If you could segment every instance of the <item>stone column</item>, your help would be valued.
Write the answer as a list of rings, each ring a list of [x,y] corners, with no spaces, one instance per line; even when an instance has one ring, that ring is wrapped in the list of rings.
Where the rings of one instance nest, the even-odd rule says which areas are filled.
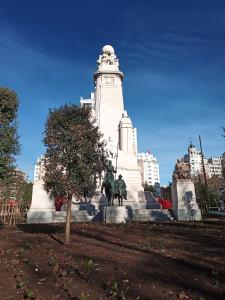
[[[37,180],[39,181],[35,181],[33,186],[32,201],[31,206],[28,212],[27,217],[27,223],[31,224],[32,223],[52,223],[53,221],[53,214],[55,211],[55,205],[54,200],[51,200],[46,192],[43,188],[43,181],[41,180]]]
[[[126,110],[123,114],[120,124],[120,142],[119,140],[120,150],[122,151],[134,155],[134,136],[132,124],[131,120],[128,116]]]
[[[45,171],[43,165],[42,160],[40,157],[35,165],[34,180],[34,182],[32,194],[32,200],[30,208],[27,215],[27,223],[31,224],[32,223],[52,223],[53,221],[53,217],[55,210],[55,201],[50,199],[48,194],[44,189],[44,185],[43,176]]]

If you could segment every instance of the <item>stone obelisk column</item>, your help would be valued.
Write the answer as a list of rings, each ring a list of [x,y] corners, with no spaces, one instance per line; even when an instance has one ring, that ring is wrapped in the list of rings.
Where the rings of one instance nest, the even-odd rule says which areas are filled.
[[[107,45],[102,48],[103,53],[99,56],[98,65],[98,69],[94,76],[94,80],[96,88],[95,93],[95,111],[97,122],[100,132],[104,134],[104,138],[106,141],[110,139],[116,148],[118,144],[118,133],[119,125],[122,115],[124,111],[124,106],[122,88],[123,73],[119,69],[119,65],[118,60],[115,54],[112,46]]]
[[[31,206],[27,214],[27,223],[52,223],[53,221],[53,215],[55,211],[55,204],[54,200],[50,199],[48,194],[47,193],[44,189],[44,182],[42,178],[44,173],[44,169],[41,163],[41,160],[38,160],[35,166],[34,183],[33,185],[32,198]]]

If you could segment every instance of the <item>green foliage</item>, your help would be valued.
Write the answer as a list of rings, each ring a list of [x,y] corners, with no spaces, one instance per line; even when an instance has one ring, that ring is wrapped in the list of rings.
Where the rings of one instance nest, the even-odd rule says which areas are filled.
[[[25,289],[23,296],[24,299],[33,300],[35,300],[36,297],[35,296],[33,290],[26,288],[28,289]]]
[[[89,294],[87,294],[84,292],[82,292],[80,296],[80,300],[88,300],[89,298]]]
[[[219,196],[219,192],[215,189],[211,187],[206,188],[205,184],[204,184],[201,182],[196,182],[195,184],[196,198],[197,202],[200,206],[201,209],[204,202],[206,203],[208,208],[212,207],[216,207],[220,206]]]
[[[146,182],[144,185],[144,191],[148,191],[155,195],[156,194],[156,190],[155,190],[154,186],[150,185],[149,186]]]
[[[206,188],[204,184],[200,182],[195,182],[195,188],[196,196],[196,200],[201,209],[202,209],[202,207],[205,200],[206,202],[207,196],[207,192]]]
[[[5,184],[4,188],[1,195],[4,197],[2,198],[8,198],[12,197],[16,199],[22,209],[28,208],[30,206],[32,195],[32,190],[33,184],[27,180],[24,176],[24,173],[21,172],[17,170],[13,170],[12,174],[11,175],[10,180],[4,182]]]
[[[126,298],[126,296],[130,288],[129,285],[129,279],[123,280],[119,283],[118,282],[114,277],[110,282],[108,286],[108,292],[110,296],[114,299],[121,300],[125,300]]]
[[[208,198],[209,208],[212,207],[220,207],[221,203],[220,205],[220,201],[219,192],[215,189],[210,188],[208,191]]]
[[[173,183],[168,183],[170,184],[166,187],[161,187],[161,197],[165,199],[172,200],[171,188],[172,184]]]
[[[85,197],[90,195],[95,191],[97,175],[100,175],[104,167],[106,158],[104,153],[103,142],[100,141],[100,134],[91,117],[91,113],[90,109],[71,104],[67,104],[57,109],[50,110],[46,125],[44,141],[47,148],[43,161],[45,170],[44,183],[45,190],[50,193],[50,197],[54,198],[59,195],[64,196],[73,195],[77,197]]]
[[[32,182],[27,181],[19,172],[16,172],[14,176],[15,194],[15,196],[18,202],[19,202],[22,209],[28,208],[30,205],[32,197],[32,190],[33,186]]]
[[[19,102],[16,93],[8,88],[0,87],[0,186],[1,192],[4,187],[9,185],[12,177],[14,167],[13,164],[15,161],[15,157],[13,157],[19,153],[19,141],[17,130],[17,123],[16,121]]]
[[[225,161],[224,164],[222,168],[222,174],[225,179]]]
[[[91,258],[89,261],[88,259],[87,266],[87,271],[89,275],[93,267],[94,266],[93,261]]]

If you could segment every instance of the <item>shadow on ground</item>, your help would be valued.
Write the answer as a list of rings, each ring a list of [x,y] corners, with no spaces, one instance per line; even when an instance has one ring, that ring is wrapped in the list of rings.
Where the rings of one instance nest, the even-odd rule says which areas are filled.
[[[38,233],[49,234],[60,233],[64,231],[64,230],[63,226],[50,225],[46,224],[18,224],[17,227],[21,230],[26,233]]]

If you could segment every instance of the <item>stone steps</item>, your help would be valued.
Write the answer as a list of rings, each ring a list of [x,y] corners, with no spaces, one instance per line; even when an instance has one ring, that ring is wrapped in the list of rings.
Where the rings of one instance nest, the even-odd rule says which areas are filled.
[[[89,215],[86,210],[73,210],[71,213],[71,222],[89,222],[95,217]],[[53,214],[53,223],[65,223],[66,221],[66,211],[58,211]]]
[[[159,221],[168,221],[173,220],[173,219],[168,210],[163,209],[133,209],[132,214],[132,220],[135,221],[140,222]]]
[[[105,208],[107,211],[108,216],[106,222],[113,223],[117,223],[124,222],[129,217],[130,221],[140,222],[163,221],[167,221],[174,220],[170,213],[167,209],[147,209],[139,204],[135,207],[127,209],[125,207],[120,207],[116,205],[112,207]],[[72,210],[71,219],[72,222],[88,222],[98,220],[99,222],[102,217],[95,218],[98,215],[92,216],[88,215],[87,211],[83,210],[80,211],[77,210],[73,211]],[[66,219],[66,211],[60,211],[53,214],[53,223],[65,223]],[[124,212],[127,211],[127,213]],[[129,214],[128,212],[129,209]]]

